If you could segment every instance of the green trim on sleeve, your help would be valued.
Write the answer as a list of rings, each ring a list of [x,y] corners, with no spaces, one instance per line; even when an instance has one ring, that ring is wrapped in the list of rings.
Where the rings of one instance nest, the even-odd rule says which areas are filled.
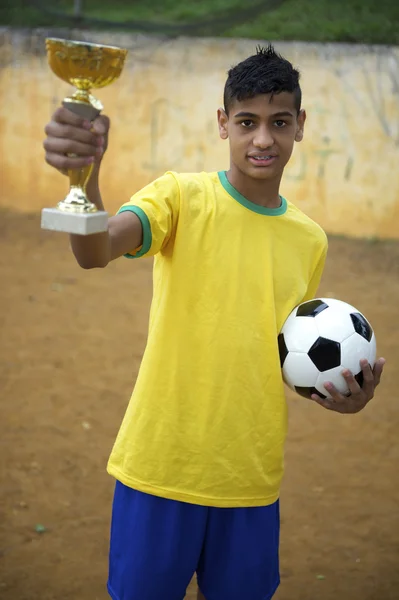
[[[218,174],[220,182],[223,187],[228,194],[246,208],[256,213],[269,216],[279,216],[284,214],[287,209],[287,200],[280,195],[281,203],[280,207],[274,208],[268,208],[252,202],[246,198],[235,188],[231,184],[228,179],[225,171],[220,171]]]
[[[127,258],[133,259],[141,257],[148,253],[151,247],[152,243],[152,235],[150,222],[147,215],[140,207],[133,205],[126,205],[121,207],[117,214],[128,211],[136,214],[140,220],[142,225],[143,231],[143,242],[141,248],[134,255],[128,253],[124,255]]]

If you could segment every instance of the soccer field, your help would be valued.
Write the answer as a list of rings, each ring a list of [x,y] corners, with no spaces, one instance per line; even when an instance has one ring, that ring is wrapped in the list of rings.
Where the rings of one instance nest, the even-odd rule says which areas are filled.
[[[118,260],[105,270],[83,271],[76,266],[65,235],[41,231],[38,217],[0,212],[1,343],[0,347],[1,425],[0,545],[0,600],[105,600],[109,522],[113,482],[105,471],[106,462],[131,392],[145,343],[151,290],[151,261]],[[398,556],[398,493],[397,476],[399,415],[396,373],[399,360],[399,243],[331,238],[329,256],[320,294],[342,299],[358,307],[371,322],[377,335],[378,354],[388,360],[378,395],[362,413],[348,416],[333,413],[289,392],[289,432],[286,457],[286,472],[281,498],[282,520],[281,561],[282,583],[275,600],[396,600],[399,587]],[[193,584],[188,593],[190,600],[195,598]]]

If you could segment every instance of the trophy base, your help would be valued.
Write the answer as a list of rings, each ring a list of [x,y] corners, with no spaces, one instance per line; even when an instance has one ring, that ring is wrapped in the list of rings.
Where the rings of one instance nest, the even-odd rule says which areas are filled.
[[[90,235],[107,231],[108,227],[108,213],[105,211],[98,211],[85,213],[81,213],[61,210],[57,208],[44,208],[41,214],[41,228],[43,229],[80,235]]]

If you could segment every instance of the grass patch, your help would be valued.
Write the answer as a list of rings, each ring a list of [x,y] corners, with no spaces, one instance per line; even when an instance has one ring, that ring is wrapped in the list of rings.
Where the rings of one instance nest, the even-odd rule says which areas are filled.
[[[250,15],[251,7],[260,4],[258,0],[205,0],[111,0],[83,0],[83,17],[122,23],[140,20],[159,25],[166,24],[177,24],[176,34],[185,34],[182,24],[196,25],[203,20],[211,21],[208,25],[196,29],[188,28],[186,34],[238,37],[266,40],[297,40],[321,42],[344,42],[378,44],[399,44],[399,0],[310,0],[274,0],[276,7],[255,16]],[[68,25],[68,21],[60,17],[47,14],[37,9],[37,3],[14,0],[0,10],[0,24],[18,27],[52,27]],[[70,16],[73,11],[73,0],[41,0],[41,4]],[[95,24],[92,29],[100,29],[101,25]],[[164,33],[174,33],[167,28]]]

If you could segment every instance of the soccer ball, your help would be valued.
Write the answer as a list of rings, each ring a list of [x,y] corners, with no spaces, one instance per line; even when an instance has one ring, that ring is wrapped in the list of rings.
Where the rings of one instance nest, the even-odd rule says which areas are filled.
[[[361,387],[363,380],[363,375],[360,365],[360,360],[367,359],[373,368],[376,358],[376,341],[374,332],[369,322],[356,308],[340,300],[328,298],[318,298],[301,304],[294,309],[285,322],[278,337],[278,341],[283,378],[287,385],[303,397],[310,398],[312,394],[318,394],[322,399],[331,397],[323,384],[330,380],[344,396],[350,393],[342,373],[342,369],[349,369]]]

